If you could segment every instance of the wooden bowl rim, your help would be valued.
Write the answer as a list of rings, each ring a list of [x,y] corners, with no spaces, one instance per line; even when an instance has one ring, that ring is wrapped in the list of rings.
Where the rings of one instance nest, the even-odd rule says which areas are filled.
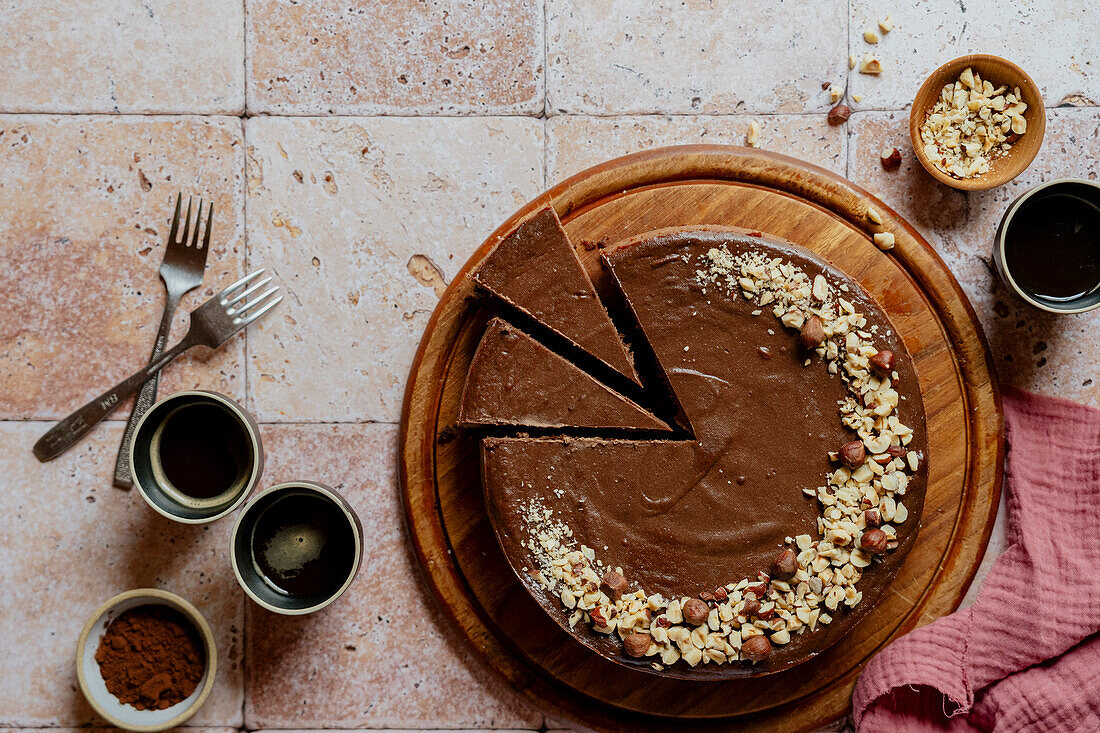
[[[1039,87],[1023,68],[1008,59],[992,54],[977,53],[961,56],[943,64],[929,74],[918,90],[911,105],[909,125],[911,142],[915,156],[927,172],[939,182],[956,189],[967,191],[992,189],[1005,184],[1016,178],[1028,168],[1041,148],[1045,134],[1045,105]],[[956,76],[976,61],[1001,63],[1013,74],[1018,75],[1018,83],[1011,84],[1028,90],[1036,100],[1023,115],[1028,120],[1028,133],[1038,133],[1039,143],[1030,153],[1017,154],[1024,149],[1015,147],[1003,160],[1008,164],[1003,171],[990,171],[996,174],[965,179],[957,179],[939,170],[924,153],[919,130],[930,105],[919,105],[921,99],[928,95],[934,85],[941,86],[936,80],[949,75]]]

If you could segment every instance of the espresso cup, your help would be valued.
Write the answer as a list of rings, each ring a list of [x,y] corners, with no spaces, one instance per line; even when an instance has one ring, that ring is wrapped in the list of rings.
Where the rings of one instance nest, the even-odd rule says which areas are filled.
[[[342,595],[352,583],[360,567],[362,555],[362,527],[353,509],[337,491],[323,484],[310,481],[294,481],[273,486],[254,497],[239,514],[232,532],[231,553],[233,571],[240,585],[251,599],[264,608],[279,614],[294,615],[308,614],[326,607]]]
[[[139,421],[131,439],[130,468],[135,484],[145,501],[158,513],[179,522],[195,524],[213,521],[232,512],[244,502],[258,482],[262,472],[264,459],[258,426],[253,417],[231,399],[215,392],[199,391],[183,391],[165,398],[153,405]]]
[[[1100,185],[1090,180],[1062,179],[1040,185],[1022,194],[1009,206],[998,227],[994,245],[994,263],[1002,282],[1020,298],[1034,307],[1053,313],[1068,314],[1085,312],[1100,306]]]

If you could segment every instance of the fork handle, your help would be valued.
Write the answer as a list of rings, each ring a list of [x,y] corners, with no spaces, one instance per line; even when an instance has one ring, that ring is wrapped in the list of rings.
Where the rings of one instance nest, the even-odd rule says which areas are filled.
[[[114,469],[113,485],[122,489],[132,489],[133,481],[129,465],[131,439],[141,418],[155,402],[159,383],[159,371],[144,382],[136,398],[121,441]],[[173,316],[180,298],[169,291],[149,362],[155,362],[163,355],[167,342]]]
[[[42,462],[53,460],[71,447],[117,407],[121,401],[140,389],[141,385],[179,355],[197,343],[190,334],[156,361],[149,364],[98,397],[92,400],[58,423],[40,438],[33,447],[34,456]]]

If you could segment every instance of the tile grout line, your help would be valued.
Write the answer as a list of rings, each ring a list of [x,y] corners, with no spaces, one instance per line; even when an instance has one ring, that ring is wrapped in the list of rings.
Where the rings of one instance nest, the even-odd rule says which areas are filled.
[[[249,4],[247,0],[242,0],[244,87],[244,115],[241,122],[243,153],[242,191],[243,201],[243,232],[245,263],[245,274],[251,272],[251,247],[249,237],[249,212],[250,208],[249,183],[249,118],[248,25]],[[247,722],[246,717],[249,695],[249,655],[248,614],[247,598],[242,597],[240,601],[241,609],[240,658],[242,695],[240,708],[239,728],[245,730]],[[245,329],[244,380],[244,400],[252,415],[256,414],[255,406],[251,404],[250,377],[250,338],[249,329]]]
[[[83,112],[61,111],[0,111],[0,117],[73,117],[126,118],[142,117],[155,118],[215,118],[252,119],[273,118],[310,120],[375,119],[475,120],[480,119],[548,119],[552,116],[594,119],[614,119],[630,117],[661,117],[679,119],[776,117],[825,117],[829,109],[789,112],[760,111],[716,112],[699,113],[658,111],[620,111],[596,114],[585,112],[557,112],[553,115],[497,113],[459,113],[451,114],[421,113],[397,114],[374,112],[327,114],[304,113],[258,114],[221,111],[203,112],[107,112],[97,111]],[[900,106],[862,107],[852,110],[853,115],[871,112],[903,112],[908,110],[910,104]],[[1047,105],[1048,111],[1100,109],[1100,104],[1082,105],[1067,105]]]
[[[542,4],[543,28],[543,91],[544,103],[542,116],[547,119],[550,115],[549,94],[549,66],[548,62],[549,50],[549,0],[543,0]]]
[[[542,117],[542,191],[547,190],[549,183],[549,132],[548,128],[550,115],[549,96],[549,67],[548,63],[549,45],[549,0],[543,0],[542,6],[543,26],[543,93],[544,101]]]
[[[852,53],[851,42],[851,0],[846,1],[846,21],[845,25],[846,33],[846,54],[842,63],[845,70],[845,77],[844,102],[850,98],[850,87],[852,75],[852,70],[849,66],[849,59]],[[843,152],[845,165],[844,172],[844,177],[850,181],[850,157],[852,130],[849,124],[845,122],[844,148]]]
[[[249,108],[249,45],[248,41],[249,35],[249,0],[242,0],[242,16],[243,30],[242,35],[243,51],[242,55],[243,69],[243,88],[244,96],[243,113],[242,117],[246,119],[251,116],[251,112]]]

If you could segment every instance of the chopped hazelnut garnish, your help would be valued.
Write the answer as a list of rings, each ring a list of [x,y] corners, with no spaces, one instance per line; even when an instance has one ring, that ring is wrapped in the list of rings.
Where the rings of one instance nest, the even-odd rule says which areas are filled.
[[[874,242],[880,249],[887,250],[892,249],[895,244],[895,235],[889,232],[880,232],[874,234]]]
[[[746,136],[746,142],[749,147],[759,147],[760,124],[754,120],[750,122],[748,133]]]
[[[878,59],[868,54],[864,56],[859,69],[859,72],[863,74],[874,75],[880,74],[883,70],[881,63]]]
[[[939,98],[927,115],[919,131],[925,155],[934,166],[945,174],[961,179],[979,176],[989,172],[995,160],[1005,155],[1018,137],[1026,132],[1027,124],[1023,114],[1027,109],[1018,87],[1010,91],[1005,85],[995,86],[968,67],[960,75],[958,81],[944,86]]]

